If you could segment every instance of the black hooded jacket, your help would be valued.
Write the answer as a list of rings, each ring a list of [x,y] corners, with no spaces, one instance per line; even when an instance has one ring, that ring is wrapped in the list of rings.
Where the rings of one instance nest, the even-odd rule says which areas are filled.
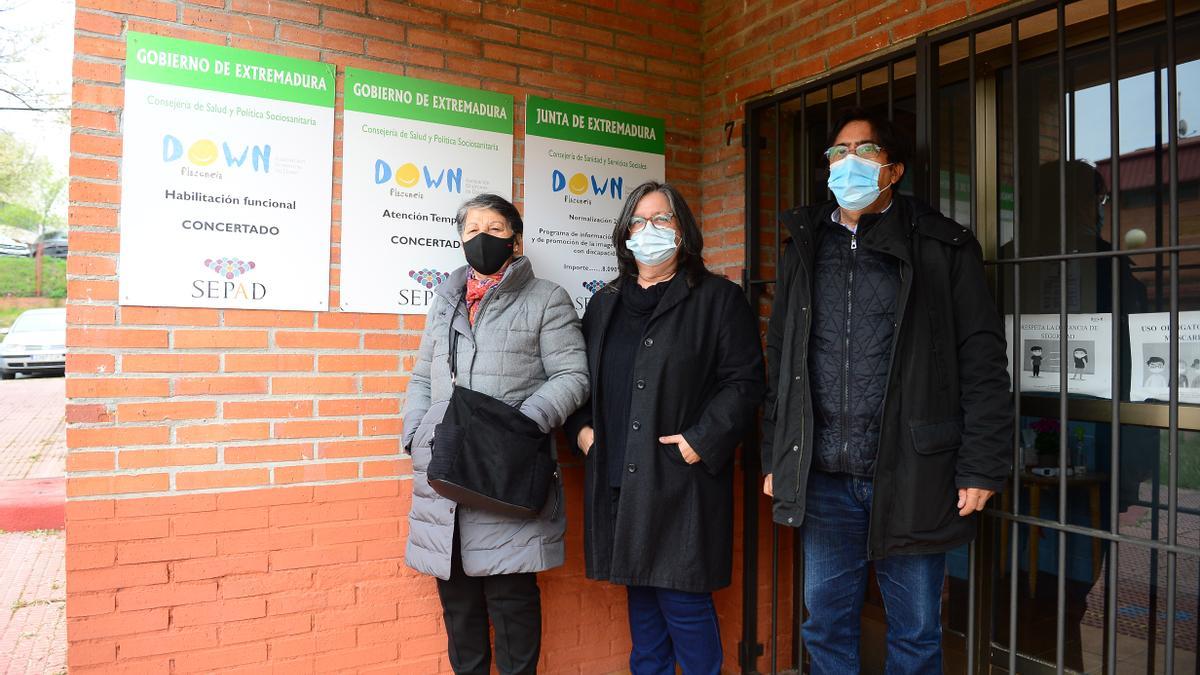
[[[979,244],[970,232],[914,198],[898,195],[886,213],[862,216],[855,244],[859,263],[867,259],[881,283],[896,283],[894,300],[886,288],[867,304],[871,313],[858,339],[851,317],[851,347],[872,351],[869,358],[851,359],[849,403],[848,434],[839,439],[877,448],[869,471],[875,482],[867,557],[947,551],[973,539],[976,518],[957,515],[957,488],[976,487],[1000,491],[1009,475],[1013,425],[1003,325],[988,287]],[[782,218],[791,236],[782,258],[767,339],[768,388],[763,427],[763,471],[773,475],[774,521],[799,528],[804,519],[807,478],[819,450],[830,460],[826,436],[830,423],[827,402],[814,402],[814,392],[824,400],[826,369],[832,369],[824,354],[837,353],[844,372],[845,357],[822,343],[839,328],[838,316],[827,322],[820,267],[827,235],[842,236],[829,222],[835,203],[789,210]],[[875,354],[888,332],[886,362]],[[883,377],[871,377],[876,364],[887,363]],[[854,473],[854,456],[842,455],[845,468]]]

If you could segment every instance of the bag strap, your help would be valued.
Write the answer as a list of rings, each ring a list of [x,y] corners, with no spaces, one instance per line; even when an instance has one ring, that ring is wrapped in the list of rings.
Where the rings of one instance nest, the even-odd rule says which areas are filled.
[[[457,386],[457,377],[458,373],[457,364],[457,348],[459,336],[458,332],[454,329],[454,319],[457,313],[458,303],[450,313],[449,326],[449,342],[448,355],[449,369],[451,376],[452,386]]]

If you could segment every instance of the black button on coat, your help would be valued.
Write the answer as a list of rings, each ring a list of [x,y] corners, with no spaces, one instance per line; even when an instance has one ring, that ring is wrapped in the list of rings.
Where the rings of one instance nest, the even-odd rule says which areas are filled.
[[[692,287],[682,273],[669,281],[670,285],[650,319],[634,365],[634,379],[631,386],[630,421],[625,457],[629,465],[622,484],[620,502],[614,519],[602,438],[585,458],[585,556],[587,577],[626,585],[643,585],[694,592],[708,592],[727,586],[731,581],[733,514],[733,456],[756,413],[765,391],[763,360],[756,318],[738,285],[717,276],[706,276]],[[618,291],[610,285],[595,293],[582,320],[592,386],[599,385],[604,336],[618,299]],[[601,427],[595,422],[604,392],[594,389],[592,399],[567,421],[566,430],[573,442],[583,426]],[[699,463],[688,465],[675,445],[660,444],[657,438],[681,433],[701,458]]]

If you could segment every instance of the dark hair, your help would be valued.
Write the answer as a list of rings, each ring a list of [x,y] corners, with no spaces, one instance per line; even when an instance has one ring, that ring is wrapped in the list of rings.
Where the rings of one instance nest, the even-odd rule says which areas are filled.
[[[1146,364],[1149,365],[1154,362],[1157,362],[1165,366],[1165,359],[1161,357],[1157,356],[1153,356],[1147,359]]]
[[[676,269],[685,273],[690,286],[694,286],[710,273],[705,266],[702,258],[703,244],[702,232],[685,199],[672,184],[648,181],[633,189],[629,194],[617,219],[613,232],[613,243],[617,254],[619,277],[612,283],[618,287],[623,277],[637,277],[637,261],[625,243],[629,236],[630,222],[641,199],[653,192],[660,192],[666,197],[677,222],[681,238],[676,255]]]
[[[523,232],[523,221],[520,213],[511,202],[497,195],[489,193],[482,193],[468,200],[459,207],[455,217],[458,232],[461,238],[465,224],[465,219],[469,210],[478,208],[495,210],[506,219],[514,233],[519,234]]]
[[[1030,347],[1031,351],[1034,350],[1043,351],[1043,347],[1042,347],[1038,345],[1034,345]]]
[[[910,157],[910,143],[906,135],[899,126],[878,112],[859,107],[850,107],[841,110],[833,122],[827,140],[827,147],[832,147],[836,142],[838,135],[847,124],[857,121],[866,121],[872,129],[873,141],[879,145],[886,151],[890,162],[907,165]]]

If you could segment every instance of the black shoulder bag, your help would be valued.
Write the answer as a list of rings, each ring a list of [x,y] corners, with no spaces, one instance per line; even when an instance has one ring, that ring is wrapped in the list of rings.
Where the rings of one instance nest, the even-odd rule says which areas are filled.
[[[557,469],[550,452],[550,435],[541,432],[536,422],[505,402],[457,384],[457,354],[458,332],[453,328],[453,314],[450,329],[449,365],[454,388],[443,421],[435,427],[427,476],[431,488],[441,495],[462,505],[519,518],[535,518],[544,506]]]

